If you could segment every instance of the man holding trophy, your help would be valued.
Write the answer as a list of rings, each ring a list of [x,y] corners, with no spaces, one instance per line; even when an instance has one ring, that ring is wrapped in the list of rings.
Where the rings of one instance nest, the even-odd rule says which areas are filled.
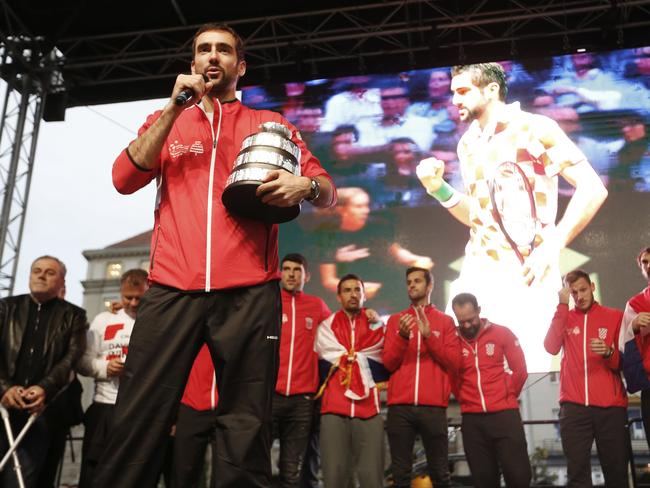
[[[217,409],[216,451],[212,458],[218,487],[264,487],[270,485],[270,431],[271,401],[276,378],[280,321],[280,299],[278,263],[278,225],[272,209],[295,207],[305,200],[320,208],[334,205],[337,193],[329,176],[306,147],[296,129],[278,113],[247,108],[235,98],[236,83],[246,70],[242,40],[228,25],[210,24],[201,27],[194,36],[191,75],[178,75],[168,104],[148,118],[133,142],[119,155],[113,166],[113,183],[120,193],[130,194],[156,179],[158,189],[151,252],[150,279],[152,285],[143,298],[131,338],[130,347],[116,403],[114,424],[98,468],[95,487],[130,487],[155,485],[164,453],[157,447],[168,433],[192,363],[202,343],[207,343],[213,358],[220,397]],[[222,194],[233,185],[247,185],[255,187],[244,195],[261,201],[256,219],[241,216],[235,199],[222,204]],[[286,141],[264,150],[268,142],[253,151],[249,135],[259,132],[263,123],[267,132],[278,135],[265,138]],[[233,166],[251,168],[229,179]],[[251,202],[241,201],[242,209]]]

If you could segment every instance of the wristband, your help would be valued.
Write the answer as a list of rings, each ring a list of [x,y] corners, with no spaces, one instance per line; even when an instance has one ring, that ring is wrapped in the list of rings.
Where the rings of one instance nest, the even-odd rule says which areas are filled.
[[[435,198],[440,202],[442,206],[446,208],[450,208],[454,206],[460,202],[460,198],[458,194],[454,188],[445,181],[443,180],[440,188],[434,192],[426,191],[429,195]]]

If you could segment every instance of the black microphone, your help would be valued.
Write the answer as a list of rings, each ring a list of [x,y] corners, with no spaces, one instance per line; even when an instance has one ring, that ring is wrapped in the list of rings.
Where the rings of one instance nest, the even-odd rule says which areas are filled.
[[[178,106],[182,106],[186,104],[195,94],[192,89],[183,89],[177,96],[174,103]],[[202,74],[205,83],[209,81],[208,75]]]

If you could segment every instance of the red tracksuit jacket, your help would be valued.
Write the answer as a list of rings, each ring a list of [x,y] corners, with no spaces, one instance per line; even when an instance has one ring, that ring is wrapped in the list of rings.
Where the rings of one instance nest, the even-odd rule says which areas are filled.
[[[149,275],[150,281],[183,290],[210,290],[255,285],[279,278],[278,265],[278,226],[231,215],[224,207],[221,199],[225,184],[244,138],[259,131],[259,124],[269,121],[280,122],[292,130],[292,139],[301,149],[301,175],[313,177],[327,174],[299,137],[296,129],[279,114],[264,110],[253,110],[236,101],[219,105],[215,99],[215,110],[212,124],[204,111],[197,105],[188,108],[178,117],[165,142],[159,158],[160,166],[156,172],[139,169],[130,159],[125,149],[117,158],[113,167],[113,182],[119,193],[130,194],[145,186],[153,179],[157,179],[158,189],[154,229],[151,246],[151,261]],[[139,135],[145,132],[160,115],[159,111],[150,116],[139,131]]]
[[[412,327],[409,339],[404,339],[399,333],[399,317],[404,314],[416,315],[413,307],[391,316],[387,325],[382,359],[385,367],[391,374],[388,387],[388,405],[402,404],[447,407],[451,388],[447,369],[454,369],[453,362],[460,354],[460,345],[457,332],[452,319],[431,305],[427,305],[424,310],[430,324],[431,333],[427,340],[423,338],[417,326]]]
[[[213,410],[217,407],[218,397],[214,366],[208,347],[204,344],[200,350],[195,360],[189,375],[181,402],[185,405],[200,411]]]
[[[576,309],[569,309],[567,304],[559,304],[544,342],[545,349],[551,354],[556,354],[563,348],[560,373],[560,402],[570,402],[588,406],[606,407],[617,406],[624,407],[628,405],[620,372],[620,354],[618,348],[618,340],[623,312],[594,303],[586,313]],[[591,338],[600,338],[615,350],[609,360],[590,351],[590,342]]]
[[[459,335],[461,350],[461,368],[454,377],[455,392],[460,404],[462,413],[478,413],[495,412],[511,409],[518,409],[518,398],[527,378],[525,358],[518,340],[510,329],[485,320],[483,328],[474,340],[469,341]],[[504,359],[507,360],[508,369],[506,370]]]
[[[291,293],[281,289],[282,303],[282,323],[280,349],[280,359],[278,377],[276,384],[276,393],[287,396],[296,394],[315,393],[318,387],[318,357],[314,349],[315,334],[319,324],[332,314],[323,300],[318,297],[306,294],[302,292]]]
[[[622,323],[623,333],[628,328],[639,313],[646,312],[650,312],[650,285],[633,297],[627,302]],[[648,379],[650,382],[650,336],[639,333],[634,338],[642,360],[643,368]]]
[[[355,358],[348,363],[345,358],[353,353],[371,349],[377,351],[378,360],[381,357],[378,348],[382,346],[384,335],[384,328],[382,324],[377,328],[369,324],[363,308],[361,312],[354,320],[349,319],[343,311],[336,312],[320,325],[317,335],[317,350],[322,350],[325,345],[323,339],[325,328],[330,328],[334,334],[337,342],[345,348],[347,352],[341,354],[339,366],[327,381],[322,399],[321,414],[335,414],[363,419],[373,417],[379,413],[380,409],[378,392],[376,387],[371,388],[367,397],[360,400],[354,400],[345,396],[346,388],[346,380],[359,385],[359,363]]]

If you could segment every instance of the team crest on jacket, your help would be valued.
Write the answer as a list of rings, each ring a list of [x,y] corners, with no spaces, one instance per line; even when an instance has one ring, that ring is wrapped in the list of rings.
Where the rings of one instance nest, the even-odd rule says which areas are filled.
[[[439,331],[435,330],[431,332],[433,333],[432,334],[437,338],[439,338],[441,334],[440,333]]]
[[[495,347],[494,343],[487,343],[485,347],[486,347],[486,354],[489,356],[493,356],[494,354]]]
[[[305,320],[305,325],[306,329],[311,330],[313,327],[313,318],[309,317],[306,317]]]
[[[469,351],[465,348],[464,347],[462,351],[463,357],[468,357],[469,355]]]
[[[199,139],[190,145],[181,144],[177,141],[169,145],[169,150],[170,156],[174,159],[184,154],[190,153],[195,154],[203,154],[204,151],[202,143]]]
[[[575,335],[579,335],[580,334],[580,330],[578,326],[575,326],[571,331],[571,333]]]
[[[601,340],[605,340],[607,336],[607,332],[608,332],[607,328],[599,328],[598,331],[598,335]]]

